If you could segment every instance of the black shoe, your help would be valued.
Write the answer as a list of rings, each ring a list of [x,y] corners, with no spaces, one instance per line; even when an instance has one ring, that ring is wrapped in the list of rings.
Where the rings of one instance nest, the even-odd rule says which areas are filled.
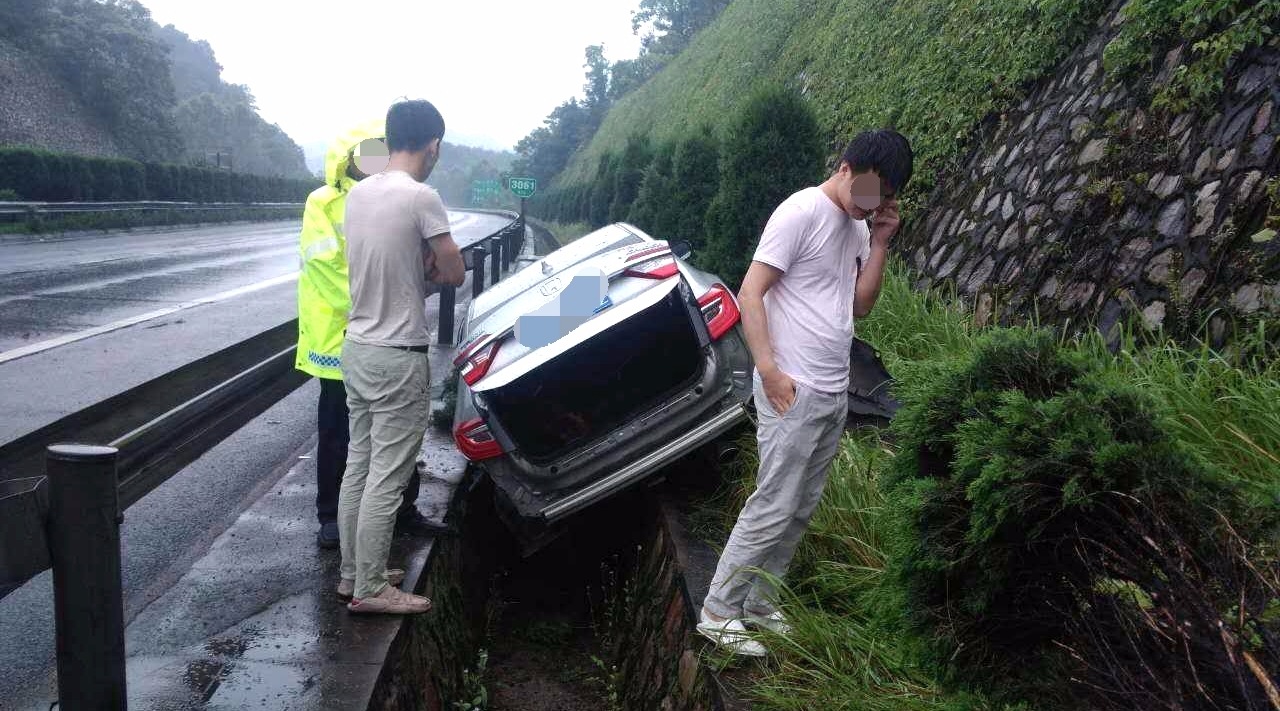
[[[317,535],[317,543],[321,548],[330,549],[334,549],[338,547],[340,542],[338,526],[336,522],[328,522],[321,525],[320,530]]]
[[[403,510],[397,515],[396,533],[407,533],[419,535],[456,535],[456,530],[451,526],[433,521],[423,516],[419,510],[415,507]]]

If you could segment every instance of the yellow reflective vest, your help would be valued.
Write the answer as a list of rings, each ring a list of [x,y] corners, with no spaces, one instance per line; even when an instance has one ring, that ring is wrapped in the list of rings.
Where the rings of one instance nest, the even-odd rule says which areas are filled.
[[[386,122],[382,118],[366,122],[345,132],[330,145],[325,158],[325,184],[312,192],[307,198],[299,240],[300,275],[298,282],[298,322],[299,336],[295,365],[297,369],[321,378],[342,379],[341,350],[350,308],[350,297],[343,225],[346,195],[356,181],[346,173],[354,151],[361,141],[371,138],[384,139]]]

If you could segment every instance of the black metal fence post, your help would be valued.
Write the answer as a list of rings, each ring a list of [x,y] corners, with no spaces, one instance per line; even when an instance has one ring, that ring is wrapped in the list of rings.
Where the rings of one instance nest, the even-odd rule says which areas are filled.
[[[472,297],[474,298],[480,295],[484,289],[485,273],[485,258],[488,252],[482,247],[478,246],[473,249],[474,256],[473,263],[472,286]]]
[[[117,448],[70,443],[47,446],[46,463],[49,486],[49,511],[47,530],[54,585],[59,708],[68,711],[87,709],[126,710],[126,663],[124,635],[117,469]]]
[[[491,285],[496,285],[500,279],[501,275],[502,257],[503,248],[501,236],[490,239],[491,257]]]
[[[439,322],[438,343],[442,345],[452,344],[454,339],[454,324],[456,296],[456,288],[450,285],[446,285],[441,288],[439,299]]]

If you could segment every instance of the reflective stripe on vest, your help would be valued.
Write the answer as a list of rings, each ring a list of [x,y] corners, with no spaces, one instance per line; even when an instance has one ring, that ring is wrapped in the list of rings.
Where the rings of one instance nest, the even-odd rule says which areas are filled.
[[[319,254],[330,251],[336,251],[339,247],[339,243],[337,237],[330,237],[311,244],[306,247],[303,252],[303,262],[308,261]]]

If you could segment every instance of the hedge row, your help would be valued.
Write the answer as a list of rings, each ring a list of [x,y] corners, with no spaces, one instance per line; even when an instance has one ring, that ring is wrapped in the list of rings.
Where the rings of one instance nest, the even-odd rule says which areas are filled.
[[[83,156],[29,148],[2,147],[0,151],[0,190],[12,190],[22,199],[40,201],[106,201],[165,200],[207,202],[303,202],[310,191],[319,186],[315,181],[268,177],[174,164],[142,163],[133,160]]]
[[[736,290],[748,267],[759,236],[775,208],[792,193],[823,180],[823,148],[816,117],[810,104],[795,91],[778,85],[765,85],[748,97],[743,107],[729,120],[729,130],[719,137],[709,126],[696,127],[680,138],[654,147],[642,133],[631,136],[619,154],[607,153],[601,158],[591,182],[553,186],[549,191],[535,196],[529,208],[534,216],[561,223],[588,222],[594,229],[616,221],[628,221],[659,239],[688,241],[694,249],[694,264],[716,274]]]

